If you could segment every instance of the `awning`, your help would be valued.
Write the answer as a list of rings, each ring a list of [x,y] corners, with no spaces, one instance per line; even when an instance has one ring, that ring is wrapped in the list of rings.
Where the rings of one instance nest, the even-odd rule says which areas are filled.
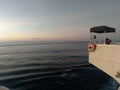
[[[90,32],[97,33],[110,33],[115,32],[115,28],[108,27],[106,26],[96,26],[98,27],[94,27],[90,29]]]

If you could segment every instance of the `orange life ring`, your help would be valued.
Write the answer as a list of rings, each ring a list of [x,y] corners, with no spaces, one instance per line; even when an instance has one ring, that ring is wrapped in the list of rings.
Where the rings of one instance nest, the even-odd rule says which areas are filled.
[[[88,48],[89,52],[91,52],[95,51],[96,47],[96,44],[94,43],[89,43]]]

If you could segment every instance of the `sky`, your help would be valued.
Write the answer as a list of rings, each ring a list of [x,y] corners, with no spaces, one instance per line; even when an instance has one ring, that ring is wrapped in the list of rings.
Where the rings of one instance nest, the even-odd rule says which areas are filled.
[[[120,29],[120,0],[0,0],[0,41],[4,41],[23,40],[37,40],[46,41],[71,40],[77,40],[81,41],[88,40],[89,38],[89,32],[90,28],[96,26],[105,25]]]

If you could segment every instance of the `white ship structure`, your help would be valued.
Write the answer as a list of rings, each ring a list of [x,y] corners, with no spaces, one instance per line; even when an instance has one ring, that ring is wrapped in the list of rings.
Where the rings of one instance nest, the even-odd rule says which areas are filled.
[[[106,26],[96,26],[98,27],[94,27],[90,29],[90,31],[91,37],[90,42],[88,46],[89,54],[89,62],[106,73],[113,78],[120,84],[120,42],[119,44],[114,42],[107,37],[107,34],[113,33],[113,36],[116,31],[116,30],[117,29]],[[96,35],[102,35],[100,34],[104,34],[104,38],[102,39],[104,39],[102,43],[96,42]]]

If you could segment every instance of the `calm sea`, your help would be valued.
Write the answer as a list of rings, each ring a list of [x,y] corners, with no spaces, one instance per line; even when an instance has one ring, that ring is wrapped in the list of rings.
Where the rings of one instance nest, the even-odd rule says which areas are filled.
[[[6,86],[12,90],[117,90],[118,86],[118,83],[110,77],[104,73],[88,63],[88,61],[87,42],[15,42],[3,43],[4,42],[0,43],[0,85],[5,86]]]

